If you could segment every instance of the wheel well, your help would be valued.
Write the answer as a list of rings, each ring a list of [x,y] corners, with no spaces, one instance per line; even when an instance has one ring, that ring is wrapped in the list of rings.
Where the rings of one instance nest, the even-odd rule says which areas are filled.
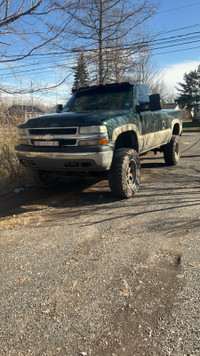
[[[115,149],[124,148],[132,148],[136,150],[138,153],[138,142],[136,133],[133,131],[129,131],[127,132],[121,133],[117,138],[115,145]]]
[[[176,123],[173,128],[173,130],[172,134],[175,135],[179,135],[180,131],[180,128],[178,123]]]

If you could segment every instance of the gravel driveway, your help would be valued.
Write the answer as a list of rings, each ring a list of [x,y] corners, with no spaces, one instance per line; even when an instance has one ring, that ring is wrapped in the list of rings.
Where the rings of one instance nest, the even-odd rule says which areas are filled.
[[[142,158],[142,180],[140,190],[134,198],[127,200],[118,200],[111,195],[107,181],[78,180],[66,183],[53,191],[35,190],[32,186],[19,194],[9,194],[1,198],[0,245],[0,355],[48,355],[87,356],[200,355],[200,324],[199,320],[200,276],[200,132],[182,134],[182,159],[177,167],[166,167],[161,153],[153,156],[151,153]]]

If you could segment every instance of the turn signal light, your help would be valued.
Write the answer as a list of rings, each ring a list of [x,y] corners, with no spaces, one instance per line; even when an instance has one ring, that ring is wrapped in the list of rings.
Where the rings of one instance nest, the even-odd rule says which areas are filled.
[[[104,138],[106,139],[101,139],[99,140],[99,144],[102,145],[107,144],[109,142],[108,138]]]

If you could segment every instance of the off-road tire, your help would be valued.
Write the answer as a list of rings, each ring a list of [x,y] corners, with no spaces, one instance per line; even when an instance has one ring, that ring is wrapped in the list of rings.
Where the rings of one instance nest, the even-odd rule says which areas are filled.
[[[166,165],[170,166],[177,165],[179,161],[180,157],[180,143],[179,136],[173,135],[169,143],[164,146],[163,148],[164,158]]]
[[[124,149],[117,149],[114,155],[108,178],[109,180],[109,185],[112,193],[116,196],[123,198],[130,198],[135,195],[139,188],[140,180],[140,175],[141,169],[139,157],[136,151],[132,149],[122,148]]]
[[[27,167],[26,172],[29,178],[36,187],[49,188],[55,187],[58,183],[59,179],[58,175],[55,172],[51,171],[39,170],[35,170],[28,168]]]

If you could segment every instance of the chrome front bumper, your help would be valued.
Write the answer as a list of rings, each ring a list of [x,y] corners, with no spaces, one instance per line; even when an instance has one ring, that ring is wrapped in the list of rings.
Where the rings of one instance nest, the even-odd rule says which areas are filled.
[[[105,150],[97,152],[76,152],[72,153],[62,152],[33,152],[22,150],[20,150],[20,146],[16,146],[16,152],[17,156],[20,162],[23,166],[28,167],[35,169],[46,170],[69,171],[101,171],[108,170],[111,166],[113,155],[113,150],[109,147]]]

